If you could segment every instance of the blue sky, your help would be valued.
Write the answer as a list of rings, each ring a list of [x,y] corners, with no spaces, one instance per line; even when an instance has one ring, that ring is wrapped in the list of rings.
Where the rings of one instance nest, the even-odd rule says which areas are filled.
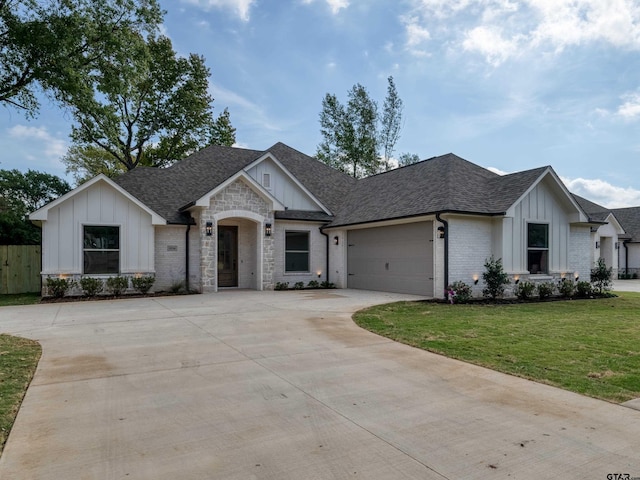
[[[345,102],[347,91],[356,83],[362,83],[381,107],[390,74],[404,103],[404,125],[395,155],[407,152],[426,158],[451,152],[480,165],[504,173],[551,165],[572,191],[609,207],[640,205],[640,8],[638,0],[244,0],[160,0],[167,13],[162,31],[171,38],[179,55],[203,54],[212,73],[210,81],[216,114],[229,107],[239,146],[262,150],[279,141],[313,156],[321,139],[318,118],[323,97],[329,91]],[[18,110],[3,109],[0,118],[0,168],[36,169],[63,176],[65,167],[59,161],[68,147],[71,118],[45,99],[39,117],[27,121]]]

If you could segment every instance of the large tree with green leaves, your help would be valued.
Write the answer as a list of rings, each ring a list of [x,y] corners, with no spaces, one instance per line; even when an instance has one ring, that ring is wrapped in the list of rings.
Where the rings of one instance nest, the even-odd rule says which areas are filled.
[[[129,32],[151,33],[156,31],[162,20],[162,13],[156,0],[0,0],[0,104],[15,107],[32,117],[37,112],[38,106],[36,91],[41,88],[53,97],[66,97],[82,88],[93,70],[96,60],[111,57],[124,48],[129,40]]]
[[[42,206],[69,191],[71,187],[65,180],[53,175],[32,170],[23,173],[15,170],[0,170],[0,244],[40,244],[40,230],[28,220],[28,215]]]
[[[317,149],[317,156],[320,160],[357,178],[374,174],[391,168],[390,160],[400,134],[402,115],[402,101],[398,95],[392,77],[388,77],[388,95],[384,100],[383,116],[379,116],[377,103],[371,99],[365,87],[360,84],[355,84],[348,93],[348,103],[343,106],[334,94],[325,94],[320,115],[321,133],[323,138]]]
[[[187,58],[176,56],[169,38],[162,36],[145,38],[136,31],[129,31],[127,47],[106,58],[97,61],[94,75],[88,78],[85,88],[65,97],[64,101],[76,122],[71,133],[74,149],[86,152],[90,145],[103,150],[113,162],[131,170],[139,165],[159,167],[166,166],[205,146],[218,141],[224,132],[224,142],[235,141],[235,130],[230,125],[228,110],[223,112],[217,122],[213,116],[212,98],[208,92],[209,71],[202,56],[191,54]],[[68,156],[67,166],[74,161],[75,156]]]

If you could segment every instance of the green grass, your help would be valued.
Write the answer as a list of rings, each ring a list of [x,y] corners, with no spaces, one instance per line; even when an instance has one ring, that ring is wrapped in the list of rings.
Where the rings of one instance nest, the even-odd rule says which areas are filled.
[[[41,347],[37,342],[27,339],[0,334],[0,454],[1,454],[23,398],[30,383],[41,355]]]
[[[497,305],[455,305],[425,302],[403,302],[373,307],[356,313],[353,320],[362,327],[384,336],[422,349],[590,396],[614,402],[621,402],[640,397],[640,293],[620,293],[618,297],[604,299]]]
[[[0,295],[0,307],[4,306],[27,305],[35,304],[40,302],[40,293],[24,293],[22,294],[10,294]]]

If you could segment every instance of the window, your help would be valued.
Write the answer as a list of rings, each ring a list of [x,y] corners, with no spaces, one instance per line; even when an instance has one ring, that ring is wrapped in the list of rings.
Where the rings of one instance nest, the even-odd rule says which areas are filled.
[[[83,234],[84,274],[115,274],[119,273],[119,256],[120,252],[119,241],[119,227],[115,226],[85,226]]]
[[[262,183],[264,188],[269,189],[271,188],[271,183],[270,174],[268,173],[263,173],[263,181]]]
[[[287,231],[285,234],[285,272],[309,272],[309,231]]]
[[[527,269],[532,274],[548,274],[548,252],[549,254],[548,241],[549,236],[548,234],[549,226],[546,224],[541,224],[529,223],[527,235]]]

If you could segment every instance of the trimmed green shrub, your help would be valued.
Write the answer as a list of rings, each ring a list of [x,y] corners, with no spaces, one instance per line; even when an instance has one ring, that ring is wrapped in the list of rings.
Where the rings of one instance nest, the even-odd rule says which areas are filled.
[[[455,304],[453,303],[462,304],[467,303],[472,297],[472,288],[468,285],[462,281],[456,281],[447,287],[447,291],[449,298],[450,303]]]
[[[521,281],[515,286],[514,293],[517,298],[524,301],[530,300],[533,296],[536,289],[535,283],[528,281]]]
[[[146,295],[149,291],[153,285],[155,281],[155,277],[148,275],[150,276],[133,277],[131,280],[133,288],[139,291],[141,294]]]
[[[104,285],[103,281],[99,278],[87,277],[82,277],[80,280],[80,286],[85,296],[90,298],[95,296],[99,293],[103,291]]]
[[[575,283],[569,279],[562,279],[558,285],[558,291],[560,295],[564,298],[570,298],[575,295],[576,287]]]
[[[46,280],[46,284],[48,292],[50,295],[56,298],[60,298],[64,297],[67,291],[75,285],[75,281],[62,278],[57,278],[48,277]]]
[[[537,292],[540,299],[543,300],[552,296],[555,290],[555,284],[551,282],[542,282],[544,283],[539,283],[537,286]]]
[[[319,288],[320,285],[318,281],[314,280],[310,280],[307,286],[309,288]]]
[[[304,288],[304,282],[300,281],[302,282],[296,282],[294,285],[293,289],[296,290],[300,290]]]
[[[333,289],[335,288],[335,284],[331,282],[324,281],[320,283],[321,288],[329,289]]]
[[[169,290],[171,293],[176,294],[180,293],[185,290],[185,287],[184,282],[180,281],[176,281],[178,282],[173,282],[170,287]]]
[[[129,281],[127,277],[118,276],[113,277],[109,277],[106,282],[106,287],[114,296],[118,297],[127,289],[129,285]]]
[[[583,298],[587,298],[591,296],[593,292],[592,291],[593,289],[591,283],[586,281],[579,281],[576,285],[576,296]]]
[[[510,282],[508,275],[503,271],[502,259],[495,259],[493,255],[484,263],[485,271],[482,275],[483,280],[486,285],[482,292],[485,297],[494,300],[504,295],[505,285],[509,284]]]
[[[591,281],[593,285],[594,294],[603,295],[611,289],[612,283],[612,267],[607,268],[606,264],[603,258],[599,258],[596,263],[596,265],[591,271]]]
[[[289,288],[289,282],[277,282],[275,285],[274,289],[279,291],[284,290],[288,290]]]

